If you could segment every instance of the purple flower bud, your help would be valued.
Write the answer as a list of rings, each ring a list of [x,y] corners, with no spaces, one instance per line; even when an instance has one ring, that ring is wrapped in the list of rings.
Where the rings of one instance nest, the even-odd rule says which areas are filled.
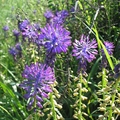
[[[41,102],[43,102],[43,99],[37,95],[36,94],[36,99]]]
[[[19,41],[19,37],[20,33],[18,30],[13,30],[13,34],[15,37],[15,41],[18,42]]]
[[[75,8],[73,6],[70,10],[71,13],[75,13]]]
[[[15,46],[16,50],[21,51],[22,51],[21,44],[19,43],[18,42]]]
[[[53,18],[54,17],[54,13],[53,15],[52,11],[49,10],[45,12],[44,15],[47,19]]]
[[[9,53],[13,56],[16,56],[17,54],[17,52],[15,48],[14,47],[9,49]]]
[[[64,22],[66,18],[69,14],[67,10],[64,10],[56,12],[56,16],[54,17],[53,18],[51,22],[54,24],[58,24],[62,25]]]
[[[21,34],[20,33],[18,30],[13,30],[13,35],[17,37]]]
[[[18,56],[21,57],[22,55],[22,50],[21,45],[22,44],[18,43],[15,45],[16,46],[9,49],[9,52],[14,58],[15,61]]]
[[[4,26],[3,29],[4,31],[8,31],[9,29],[9,27],[8,26]]]
[[[37,106],[40,108],[43,108],[42,104],[39,102],[37,102]]]
[[[30,23],[28,20],[24,20],[23,22],[19,23],[18,28],[19,26],[20,31],[24,31],[26,28]]]
[[[111,42],[105,41],[104,44],[107,51],[109,55],[112,55],[114,50],[114,44]],[[104,68],[106,68],[108,64],[108,62],[105,54],[103,49],[101,49],[102,57],[101,66]]]
[[[50,11],[46,11],[44,14],[44,15],[46,18],[48,23],[54,24],[58,24],[62,25],[64,22],[66,18],[69,14],[67,10],[61,10],[63,11],[58,11],[54,14]]]
[[[116,79],[120,77],[120,63],[118,63],[114,68],[114,78]]]
[[[66,18],[69,14],[67,10],[64,10],[56,12],[56,15],[62,17],[62,18]]]
[[[104,44],[110,56],[111,55],[112,55],[114,50],[114,46],[115,47],[113,43],[108,41],[105,41]]]
[[[47,98],[48,98],[48,94],[47,94],[44,92],[42,92],[41,95],[42,97]]]

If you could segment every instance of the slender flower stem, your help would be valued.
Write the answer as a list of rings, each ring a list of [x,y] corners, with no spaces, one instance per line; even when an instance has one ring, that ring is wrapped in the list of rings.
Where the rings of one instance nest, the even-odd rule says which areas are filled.
[[[114,92],[112,95],[112,101],[110,109],[109,114],[108,120],[111,120],[112,116],[112,112],[113,114],[112,109],[113,105],[114,105],[116,93],[117,88],[120,81],[120,77],[116,80],[115,84],[114,89],[113,93]]]
[[[53,97],[53,93],[50,93],[50,100],[52,105],[52,109],[53,119],[56,120],[57,120],[57,118],[55,110],[55,106]]]
[[[78,113],[78,116],[79,120],[82,120],[82,107],[81,109],[82,103],[82,96],[81,98],[82,94],[82,73],[80,73],[80,83],[79,96],[79,107],[80,113]]]
[[[106,87],[106,78],[105,80],[106,74],[106,69],[104,67],[102,70],[102,88]],[[105,92],[104,94],[103,92],[103,100],[104,98]]]
[[[35,50],[33,48],[32,53],[34,59],[34,63],[36,63],[35,54]]]
[[[105,80],[106,74],[106,69],[104,68],[102,68],[102,89],[106,87],[106,78]],[[103,92],[103,102],[105,98],[105,92]],[[104,112],[105,114],[105,111]]]
[[[34,97],[34,107],[36,110],[36,94]],[[37,120],[37,113],[35,111],[35,120]]]

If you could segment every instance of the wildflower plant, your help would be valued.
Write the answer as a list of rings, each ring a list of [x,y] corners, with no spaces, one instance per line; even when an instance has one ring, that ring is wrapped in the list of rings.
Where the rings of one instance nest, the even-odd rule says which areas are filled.
[[[51,13],[53,12],[49,10],[45,12],[44,16],[45,16],[48,23],[55,24],[63,25],[65,21],[65,20],[69,14],[67,10],[58,11],[54,13]]]
[[[98,120],[103,119],[107,119],[111,120],[109,119],[113,118],[111,114],[112,114],[111,112],[113,111],[112,104],[114,104],[115,100],[114,102],[115,99],[113,101],[113,97],[114,96],[115,97],[116,93],[114,93],[114,94],[112,97],[112,95],[109,95],[113,93],[112,92],[115,86],[115,82],[113,81],[110,82],[112,83],[109,83],[108,78],[109,78],[109,74],[110,74],[106,67],[108,66],[108,62],[106,56],[106,54],[105,54],[103,49],[101,50],[102,54],[102,61],[101,59],[102,65],[101,63],[102,68],[102,72],[99,72],[98,78],[99,77],[101,77],[102,80],[98,83],[98,86],[100,90],[99,89],[97,93],[98,95],[98,99],[100,103],[100,107],[99,105],[98,110],[99,111],[103,112],[103,114],[100,114],[98,118]],[[109,57],[113,55],[114,47],[115,47],[113,43],[112,42],[104,41],[104,44],[109,56]],[[102,101],[99,97],[99,95],[102,95]]]
[[[52,92],[52,90],[50,86],[50,84],[53,84],[55,80],[54,72],[52,68],[48,67],[46,67],[46,65],[41,64],[37,63],[35,64],[31,64],[30,66],[26,66],[23,72],[22,76],[28,80],[22,81],[24,82],[20,84],[20,87],[24,89],[25,91],[26,89],[26,94],[24,96],[28,101],[29,99],[28,103],[28,107],[30,110],[33,106],[34,107],[36,108],[37,106],[41,108],[42,108],[42,104],[41,103],[43,100],[43,98],[47,98],[48,97],[48,93],[51,92]]]
[[[16,47],[12,47],[9,49],[9,53],[13,56],[14,60],[17,60],[17,57],[21,57],[22,55],[22,48],[20,43],[18,43],[14,46]]]
[[[15,41],[18,42],[19,42],[19,38],[20,32],[17,30],[13,30],[13,34],[15,37]]]
[[[60,54],[62,52],[67,52],[68,47],[71,45],[71,41],[70,32],[68,31],[64,28],[58,24],[52,25],[54,24],[48,24],[42,29],[41,30],[41,34],[43,35],[44,43],[44,47],[45,47],[48,54]]]
[[[105,41],[104,44],[107,51],[110,56],[113,55],[114,48],[114,44],[111,42]],[[104,68],[107,67],[107,61],[106,56],[103,49],[101,50],[102,54],[102,65]]]
[[[96,49],[97,47],[97,42],[93,39],[91,42],[89,36],[86,36],[82,34],[80,40],[74,40],[76,41],[72,44],[74,45],[73,52],[73,56],[75,56],[79,61],[79,65],[78,72],[79,70],[79,75],[77,79],[75,79],[75,81],[77,80],[76,85],[76,89],[74,91],[73,95],[77,98],[75,104],[72,106],[74,106],[76,110],[75,111],[74,118],[79,119],[84,119],[83,115],[87,116],[89,115],[85,113],[82,109],[85,109],[86,107],[86,106],[83,102],[83,101],[88,99],[87,97],[83,95],[84,92],[88,92],[88,90],[84,87],[83,86],[83,82],[85,86],[85,83],[86,85],[85,78],[83,77],[85,73],[85,72],[87,69],[87,62],[89,62],[89,63],[95,59],[96,57],[94,56],[98,54],[96,53],[98,53]]]
[[[97,93],[98,97],[99,104],[98,111],[102,112],[101,113],[98,118],[98,120],[105,119],[111,120],[109,119],[113,118],[111,119],[116,118],[117,120],[118,116],[117,114],[119,114],[119,92],[120,92],[118,88],[120,82],[119,79],[119,63],[115,66],[114,70],[114,74],[111,75],[115,77],[112,77],[112,81],[109,82],[108,79],[110,76],[108,76],[108,71],[106,70],[105,72],[104,70],[105,74],[104,72],[102,76],[102,80],[101,83],[100,81],[98,85],[99,89]],[[102,94],[103,98],[101,99],[99,96],[101,96]]]
[[[97,47],[97,42],[93,39],[91,42],[89,36],[81,35],[81,37],[79,41],[78,40],[74,40],[76,41],[72,44],[74,45],[73,52],[73,56],[74,56],[79,60],[79,64],[80,68],[79,66],[80,72],[81,70],[85,71],[87,66],[87,62],[91,63],[89,62],[92,62],[96,57],[94,56],[98,54],[96,53],[98,53],[96,49]]]
[[[22,1],[19,1],[20,4],[16,4],[16,8],[12,8],[11,14],[6,15],[6,26],[2,26],[1,30],[4,34],[1,34],[0,48],[0,98],[1,96],[0,105],[0,113],[1,119],[6,120],[10,119],[29,120],[70,120],[119,120],[120,118],[120,91],[119,87],[120,83],[120,67],[118,46],[120,45],[119,38],[119,4],[118,0],[111,1],[107,0],[103,1],[88,0],[79,0],[75,1],[71,0],[67,1],[57,1],[53,0],[43,1],[33,1],[23,3],[25,4],[20,8]],[[1,7],[4,6],[5,1],[2,1]],[[7,11],[4,8],[0,11]],[[9,58],[13,56],[13,61]],[[8,110],[12,107],[12,111]],[[116,50],[116,44],[118,48]]]

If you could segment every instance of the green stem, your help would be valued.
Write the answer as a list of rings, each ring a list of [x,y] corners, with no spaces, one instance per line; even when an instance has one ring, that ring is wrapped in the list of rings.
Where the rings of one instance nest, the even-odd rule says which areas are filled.
[[[102,68],[102,89],[105,88],[107,83],[106,82],[106,69],[104,68]],[[103,102],[105,98],[105,92],[103,92]],[[105,110],[104,113],[105,115]]]
[[[115,101],[116,93],[117,88],[120,80],[120,77],[116,80],[115,84],[114,89],[113,93],[114,92],[112,95],[112,101],[110,109],[109,114],[108,120],[111,120],[112,116],[112,107]]]
[[[79,92],[79,106],[80,114],[78,114],[78,116],[79,120],[82,120],[82,107],[81,109],[82,105],[82,98],[81,100],[82,92],[82,74],[80,72],[80,84],[81,84]]]
[[[50,93],[50,99],[52,107],[52,111],[53,117],[54,120],[57,120],[57,116],[56,115],[54,102],[53,95],[53,93]]]
[[[34,108],[36,108],[36,94],[34,97]],[[35,111],[35,120],[37,120],[37,113]]]
[[[106,86],[106,78],[105,80],[106,74],[106,69],[104,67],[102,70],[102,88],[105,88]],[[104,94],[103,92],[103,100],[104,98],[105,92]]]

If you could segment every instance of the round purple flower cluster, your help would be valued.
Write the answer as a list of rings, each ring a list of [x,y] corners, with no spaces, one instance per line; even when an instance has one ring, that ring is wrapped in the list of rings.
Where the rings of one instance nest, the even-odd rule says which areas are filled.
[[[8,31],[9,30],[9,26],[4,26],[3,29],[4,31]]]
[[[13,57],[15,61],[18,56],[21,57],[22,53],[22,50],[21,45],[22,44],[18,43],[14,46],[16,47],[11,47],[9,50],[9,52]]]
[[[20,22],[18,26],[18,28],[21,30],[19,31],[24,31],[26,28],[30,23],[28,20],[23,20],[25,21]]]
[[[20,33],[19,31],[15,29],[14,31],[13,29],[13,34],[15,37],[15,41],[18,42],[19,41],[19,37]]]
[[[86,36],[82,34],[82,35],[79,41],[78,40],[74,40],[76,41],[72,44],[74,45],[73,52],[73,56],[75,56],[78,60],[79,58],[79,62],[80,68],[81,69],[85,70],[86,68],[87,63],[85,62],[90,62],[94,60],[96,57],[94,56],[98,54],[98,53],[96,49],[97,48],[97,44],[94,38],[91,42],[89,36]]]
[[[117,79],[120,77],[120,63],[118,63],[114,68],[113,72],[114,70],[114,78]]]
[[[70,32],[68,31],[60,25],[58,24],[52,25],[54,24],[48,24],[43,28],[41,29],[41,33],[43,37],[44,41],[44,46],[46,49],[48,54],[60,54],[62,52],[66,52],[68,48],[68,46],[72,45],[71,44],[71,41]]]
[[[24,96],[28,101],[29,99],[28,108],[31,109],[33,105],[34,106],[40,106],[38,107],[42,108],[42,104],[41,103],[43,100],[43,98],[47,98],[48,96],[47,92],[48,93],[53,91],[52,90],[50,86],[50,84],[53,84],[55,80],[54,72],[52,68],[50,67],[46,67],[46,65],[45,64],[35,63],[36,64],[32,64],[29,66],[26,65],[22,75],[22,76],[27,79],[21,83],[20,86],[22,88],[26,91],[26,94]],[[34,104],[35,103],[37,104]]]
[[[54,13],[53,15],[52,11],[48,10],[44,13],[44,15],[46,19],[50,19],[54,17]]]
[[[65,21],[66,18],[69,14],[67,10],[57,11],[54,15],[54,13],[51,12],[53,11],[49,11],[49,10],[45,12],[44,16],[46,17],[47,21],[48,22],[52,24],[58,24],[62,25]]]
[[[106,50],[107,50],[109,55],[112,55],[114,50],[114,46],[115,47],[113,43],[108,41],[105,41],[104,44],[106,48]]]
[[[105,40],[104,45],[109,55],[112,55],[114,50],[114,46],[115,47],[113,43],[108,41],[106,41]],[[101,54],[102,52],[101,56],[102,54],[102,62],[101,60],[102,64],[101,66],[104,68],[106,68],[108,63],[106,57],[106,56],[103,49],[101,49]]]

